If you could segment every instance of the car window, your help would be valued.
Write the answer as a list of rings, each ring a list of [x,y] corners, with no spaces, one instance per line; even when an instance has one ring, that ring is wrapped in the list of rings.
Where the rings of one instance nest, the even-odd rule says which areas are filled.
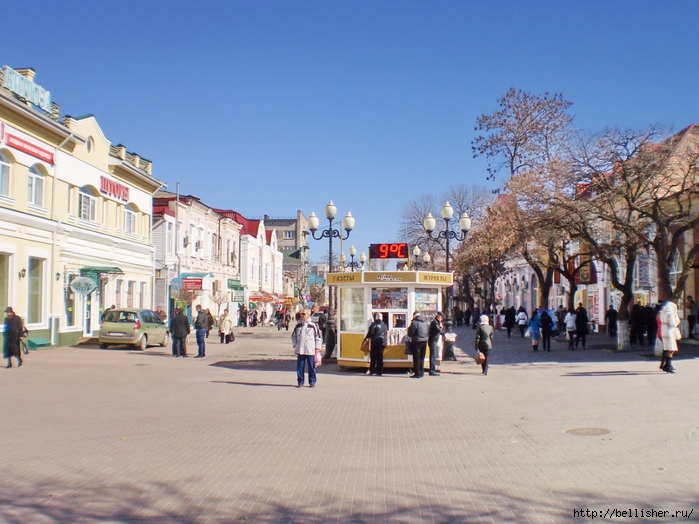
[[[136,321],[136,316],[134,312],[124,311],[116,311],[112,310],[114,311],[109,311],[105,317],[105,322],[113,322],[132,323]]]
[[[141,312],[141,320],[147,323],[155,323],[156,321],[153,317],[152,313],[149,311],[145,311]]]

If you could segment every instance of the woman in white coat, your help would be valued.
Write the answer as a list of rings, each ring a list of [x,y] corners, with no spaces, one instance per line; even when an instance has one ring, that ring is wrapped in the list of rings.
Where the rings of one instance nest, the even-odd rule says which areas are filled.
[[[224,312],[219,321],[219,334],[221,343],[225,342],[227,345],[231,340],[231,334],[233,330],[233,321],[229,314],[229,310],[225,308]]]
[[[678,350],[677,341],[682,337],[679,329],[680,321],[677,311],[677,305],[673,302],[667,301],[663,306],[660,312],[660,331],[663,344],[663,352],[660,369],[668,373],[674,373],[675,369],[672,365],[673,354]]]

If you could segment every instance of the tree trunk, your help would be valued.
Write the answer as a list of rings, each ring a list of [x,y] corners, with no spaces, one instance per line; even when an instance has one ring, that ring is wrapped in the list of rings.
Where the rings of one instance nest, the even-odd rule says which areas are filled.
[[[630,342],[628,324],[628,319],[618,320],[617,343],[617,351],[626,351],[630,350]]]

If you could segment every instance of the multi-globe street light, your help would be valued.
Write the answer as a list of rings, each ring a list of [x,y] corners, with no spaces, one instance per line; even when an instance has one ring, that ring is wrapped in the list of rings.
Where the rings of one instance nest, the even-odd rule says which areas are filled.
[[[427,267],[431,261],[431,257],[427,251],[426,251],[421,258],[420,256],[422,252],[419,246],[416,244],[412,251],[413,255],[413,260],[411,263],[412,268],[416,270]]]
[[[333,229],[333,221],[338,210],[331,199],[325,208],[325,213],[329,223],[328,227],[322,230],[318,237],[316,233],[319,227],[319,219],[313,211],[308,219],[308,227],[314,239],[320,240],[324,238],[329,238],[329,274],[333,271],[333,262],[332,239],[337,237],[344,241],[348,238],[353,227],[354,229],[355,219],[349,211],[342,221],[342,227],[346,233],[344,237],[340,229]],[[331,358],[335,345],[336,340],[334,310],[332,287],[328,283],[328,299],[329,305],[326,326],[326,347],[325,358]]]
[[[471,220],[466,212],[463,212],[459,220],[459,226],[461,233],[451,230],[449,226],[454,213],[453,208],[447,200],[441,210],[441,215],[445,222],[445,227],[444,231],[439,231],[436,235],[436,239],[446,239],[446,271],[450,273],[450,240],[455,240],[461,242],[465,239],[468,232],[471,228]],[[452,321],[451,322],[452,299],[452,285],[447,289],[445,319],[445,325],[447,333],[451,333]],[[429,212],[423,222],[424,228],[430,238],[433,238],[432,234],[436,227],[436,219]],[[444,360],[456,360],[453,350],[453,344],[447,341],[444,346]]]
[[[367,259],[366,254],[362,252],[359,258],[359,262],[355,262],[354,258],[356,254],[356,248],[352,245],[349,250],[351,261],[345,264],[345,258],[344,253],[340,253],[340,265],[344,268],[351,268],[352,272],[360,270],[363,266]]]

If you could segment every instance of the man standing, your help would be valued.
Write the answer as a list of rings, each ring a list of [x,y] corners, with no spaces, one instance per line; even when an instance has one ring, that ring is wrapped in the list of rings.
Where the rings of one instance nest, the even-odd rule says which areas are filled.
[[[16,357],[18,367],[22,366],[21,351],[20,347],[24,329],[21,318],[15,314],[12,307],[5,308],[6,317],[4,323],[4,348],[3,355],[8,361],[6,368],[12,368],[11,357]]]
[[[196,306],[197,315],[194,321],[194,325],[198,350],[198,355],[194,358],[205,358],[205,339],[207,335],[209,327],[208,315],[202,308],[200,304]]]
[[[181,308],[176,308],[170,324],[170,329],[173,341],[173,356],[178,357],[186,357],[185,339],[190,332],[190,326],[188,320],[184,315]]]
[[[291,339],[295,354],[297,355],[297,388],[301,388],[304,384],[305,372],[306,364],[308,368],[309,384],[311,388],[315,388],[316,380],[315,363],[314,359],[316,351],[320,351],[322,344],[322,338],[320,330],[316,324],[310,321],[310,313],[307,309],[299,313],[300,318],[299,322],[293,330]]]
[[[618,317],[618,313],[611,304],[605,315],[605,321],[608,328],[608,332],[610,337],[615,337],[617,334]]]
[[[156,307],[156,313],[162,322],[165,323],[167,319],[167,313],[163,310],[161,306],[160,305]]]
[[[690,294],[687,298],[688,322],[688,327],[689,331],[688,338],[694,338],[694,330],[697,323],[697,305],[695,301]]]
[[[430,353],[430,367],[429,376],[437,376],[441,373],[438,370],[438,346],[440,339],[444,334],[444,328],[443,323],[444,317],[441,312],[437,312],[429,327],[429,339],[428,341]]]
[[[413,378],[422,378],[424,375],[424,362],[429,332],[429,325],[426,319],[416,311],[407,333],[411,340],[411,348],[413,357],[414,371]]]
[[[370,366],[367,375],[373,375],[382,376],[383,370],[383,353],[387,344],[387,326],[383,321],[381,312],[374,313],[374,322],[370,325],[365,338],[371,340],[370,361]]]

